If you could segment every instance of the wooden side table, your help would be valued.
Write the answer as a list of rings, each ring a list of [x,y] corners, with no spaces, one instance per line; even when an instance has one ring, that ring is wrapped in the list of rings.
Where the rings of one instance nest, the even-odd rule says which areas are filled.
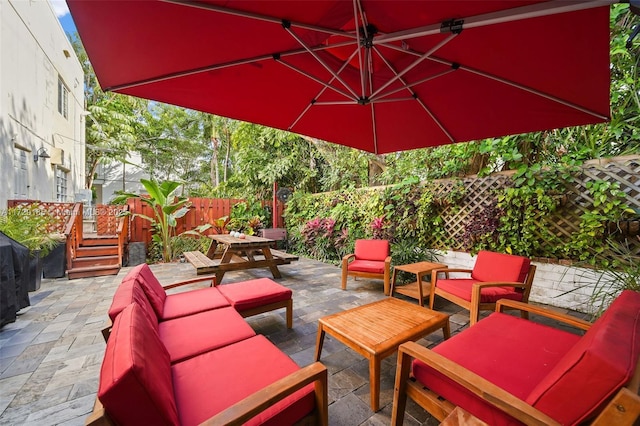
[[[328,334],[368,359],[369,365],[371,407],[373,411],[379,411],[381,363],[383,359],[397,352],[399,344],[409,341],[415,341],[437,330],[442,328],[444,338],[448,339],[450,335],[449,315],[418,306],[403,300],[388,297],[378,301],[323,317],[318,320],[315,360],[319,361],[321,356],[325,334]]]
[[[423,277],[435,269],[446,268],[447,265],[424,261],[411,264],[401,265],[395,266],[393,272],[390,292],[390,296],[393,296],[393,291],[418,300],[420,306],[424,306],[424,299],[430,296],[430,282],[423,283]],[[416,275],[416,282],[398,286],[395,285],[396,279],[396,275],[398,270],[414,274]]]

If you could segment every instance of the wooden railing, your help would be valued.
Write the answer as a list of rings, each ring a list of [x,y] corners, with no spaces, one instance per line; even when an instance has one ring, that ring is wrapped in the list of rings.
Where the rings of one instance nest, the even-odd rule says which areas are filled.
[[[83,203],[75,203],[71,214],[66,224],[64,232],[66,239],[66,259],[67,265],[66,269],[69,270],[73,268],[73,261],[76,257],[77,249],[83,241]]]
[[[120,215],[117,219],[117,227],[116,234],[118,238],[118,250],[119,266],[123,267],[124,248],[130,239],[129,232],[130,215]],[[122,211],[128,211],[130,206],[126,205],[122,207]]]

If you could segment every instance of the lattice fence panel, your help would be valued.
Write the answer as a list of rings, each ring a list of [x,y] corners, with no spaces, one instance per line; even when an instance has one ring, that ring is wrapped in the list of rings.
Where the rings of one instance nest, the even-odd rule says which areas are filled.
[[[626,203],[633,209],[640,213],[640,156],[629,156],[603,160],[596,160],[585,163],[580,172],[574,176],[573,182],[564,182],[564,193],[558,196],[559,208],[541,223],[536,234],[541,246],[540,253],[533,254],[546,257],[561,253],[562,246],[570,242],[573,235],[580,231],[581,216],[592,209],[593,200],[587,187],[587,182],[596,181],[617,182],[626,196]],[[446,248],[457,250],[464,250],[463,236],[466,224],[474,215],[490,206],[496,198],[496,191],[501,190],[511,185],[512,172],[482,178],[470,177],[462,179],[464,186],[464,198],[454,205],[443,207],[441,213],[445,234],[427,236],[426,241],[431,247]],[[433,182],[431,189],[437,197],[445,198],[449,192],[457,190],[458,180],[440,180]],[[630,238],[626,237],[632,254],[640,257],[640,239],[632,234]],[[621,232],[613,232],[613,237],[626,238]],[[622,224],[629,229],[638,226],[636,222],[632,224]]]
[[[69,218],[73,214],[74,203],[40,202],[42,201],[28,200],[8,200],[8,206],[9,208],[21,206],[26,207],[34,204],[38,206],[37,208],[47,212],[47,214],[51,215],[53,219],[53,223],[48,227],[47,231],[50,233],[64,233],[66,224]]]
[[[98,235],[116,235],[118,223],[118,216],[123,212],[123,206],[119,205],[110,205],[98,204],[96,207],[96,231]]]
[[[457,204],[444,206],[441,212],[443,223],[444,235],[434,235],[426,240],[434,247],[445,247],[455,250],[464,250],[464,241],[463,236],[466,224],[472,216],[492,205],[496,198],[496,191],[511,185],[510,173],[498,174],[483,178],[470,177],[462,179],[464,190],[464,197]],[[459,180],[439,180],[434,182],[433,190],[436,197],[446,198],[448,192],[458,190]]]

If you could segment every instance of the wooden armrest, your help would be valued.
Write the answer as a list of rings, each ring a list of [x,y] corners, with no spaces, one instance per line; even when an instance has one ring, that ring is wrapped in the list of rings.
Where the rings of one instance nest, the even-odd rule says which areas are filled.
[[[258,391],[205,421],[201,425],[241,425],[265,409],[309,384],[315,382],[316,403],[321,425],[328,425],[328,404],[327,371],[325,366],[321,362],[316,362],[295,372]]]
[[[212,281],[212,287],[216,287],[216,279],[215,275],[209,275],[205,276],[201,276],[196,278],[177,282],[166,285],[162,285],[165,290],[185,285],[187,285],[203,281]]]
[[[591,327],[592,323],[572,316],[551,310],[547,308],[516,301],[504,299],[500,299],[496,304],[496,312],[503,312],[505,308],[516,309],[553,319],[583,330],[587,330]]]
[[[352,258],[355,258],[355,254],[348,254],[344,256],[343,255],[342,262],[348,261]]]
[[[406,342],[399,347],[399,355],[412,357],[420,360],[434,369],[462,386],[467,390],[497,408],[528,425],[560,425],[555,420],[508,392],[460,365],[414,342]]]
[[[115,425],[106,412],[103,406],[97,397],[96,397],[93,410],[91,414],[85,419],[85,426],[111,426]]]

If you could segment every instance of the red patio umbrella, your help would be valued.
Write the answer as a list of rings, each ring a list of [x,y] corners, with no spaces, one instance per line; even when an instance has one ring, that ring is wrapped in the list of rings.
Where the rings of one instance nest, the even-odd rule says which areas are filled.
[[[376,153],[382,153],[606,121],[609,117],[609,6],[616,1],[538,1],[418,1],[344,0],[282,1],[146,0],[138,1],[68,0],[69,8],[102,88],[290,131]]]

